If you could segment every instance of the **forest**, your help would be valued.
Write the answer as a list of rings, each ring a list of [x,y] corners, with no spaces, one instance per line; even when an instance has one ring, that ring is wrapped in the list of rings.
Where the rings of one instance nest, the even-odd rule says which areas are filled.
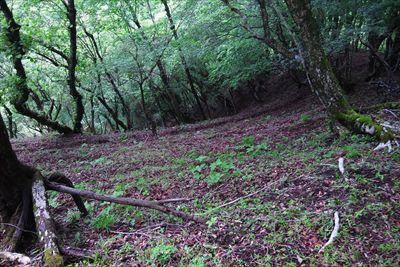
[[[190,266],[399,266],[400,256],[400,2],[395,0],[337,0],[66,0],[0,0],[0,266]]]

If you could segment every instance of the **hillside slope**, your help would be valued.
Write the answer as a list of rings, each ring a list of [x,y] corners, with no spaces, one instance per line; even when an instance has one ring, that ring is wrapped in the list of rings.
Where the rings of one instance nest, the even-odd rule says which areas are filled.
[[[70,197],[51,193],[51,205],[64,245],[97,251],[98,257],[89,261],[95,266],[314,266],[369,265],[392,266],[399,262],[400,243],[400,152],[372,151],[377,144],[366,137],[354,136],[344,133],[337,139],[332,138],[326,128],[324,111],[308,93],[277,99],[234,116],[186,126],[162,129],[157,138],[144,131],[97,136],[54,137],[16,141],[13,145],[22,161],[40,168],[45,172],[61,171],[71,178],[77,187],[117,196],[153,199],[184,197],[193,198],[192,202],[179,204],[178,209],[207,218],[207,225],[196,225],[153,211],[105,203],[86,202],[91,214],[86,218],[81,218]],[[338,210],[341,224],[337,240],[322,253],[317,252],[328,239],[333,228],[333,212]],[[340,175],[337,164],[339,156],[345,156],[345,176]],[[381,116],[388,120],[400,114],[382,112]],[[88,261],[71,259],[78,266],[88,266]]]

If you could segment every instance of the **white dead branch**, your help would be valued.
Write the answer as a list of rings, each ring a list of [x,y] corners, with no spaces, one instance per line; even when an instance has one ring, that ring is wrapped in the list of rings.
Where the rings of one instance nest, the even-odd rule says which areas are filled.
[[[334,228],[331,234],[329,239],[321,248],[318,253],[319,253],[323,252],[326,247],[333,243],[338,234],[339,228],[340,227],[339,220],[339,212],[336,211],[334,214]]]
[[[344,164],[344,158],[342,157],[340,157],[338,161],[338,165],[339,171],[340,171],[343,176],[345,171]]]
[[[373,150],[376,151],[381,150],[387,148],[388,148],[388,152],[390,153],[391,152],[393,148],[392,147],[392,143],[390,140],[385,143],[381,143]]]

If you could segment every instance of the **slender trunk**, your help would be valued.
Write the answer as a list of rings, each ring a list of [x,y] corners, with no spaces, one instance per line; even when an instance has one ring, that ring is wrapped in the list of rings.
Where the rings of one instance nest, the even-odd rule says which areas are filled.
[[[90,121],[91,129],[93,134],[96,134],[95,122],[95,118],[94,101],[94,97],[93,94],[90,98],[91,114]]]
[[[156,64],[159,71],[160,76],[163,86],[164,90],[169,101],[169,105],[171,106],[174,113],[174,117],[178,118],[178,124],[185,121],[185,119],[183,115],[180,110],[178,101],[176,96],[171,87],[169,78],[164,64],[161,58],[161,57],[156,60]],[[134,18],[134,22],[138,29],[142,29],[142,26],[135,12],[132,8],[131,12],[133,13]],[[142,36],[145,40],[149,40],[148,39],[144,31],[140,31]],[[149,45],[153,51],[154,53],[155,49],[153,44],[150,40]],[[153,21],[153,25],[155,23],[154,19]]]
[[[105,65],[104,63],[104,59],[100,52],[99,47],[95,38],[93,34],[88,31],[84,26],[83,28],[84,32],[89,39],[92,44],[94,49],[92,58],[94,63],[97,64],[97,57],[99,60],[103,66],[102,66],[104,70],[107,80],[111,85],[112,89],[119,99],[123,108],[123,111],[125,115],[127,122],[126,128],[128,129],[132,129],[133,125],[132,119],[131,116],[131,110],[129,105],[125,100],[120,91],[114,77],[113,76],[109,71]]]
[[[147,108],[145,99],[144,92],[143,83],[141,82],[140,81],[139,85],[141,97],[141,102],[142,106],[146,121],[147,127],[150,128],[154,136],[155,135],[157,134],[156,124],[149,113]]]
[[[67,16],[70,24],[69,27],[70,51],[68,63],[68,79],[69,91],[75,102],[75,107],[74,122],[73,131],[76,133],[82,133],[82,122],[84,111],[82,96],[78,91],[76,87],[76,68],[78,59],[77,58],[77,45],[76,12],[74,0],[66,0],[66,6],[68,10]]]
[[[185,72],[186,76],[189,83],[190,89],[194,97],[202,117],[204,120],[207,119],[206,115],[200,101],[200,99],[197,93],[196,89],[194,85],[194,81],[190,70],[185,57],[181,48],[178,48],[179,53]],[[178,42],[179,38],[176,27],[169,8],[167,0],[161,0],[164,6],[166,14],[170,24],[170,29],[172,30],[174,38],[175,38]]]
[[[170,81],[168,77],[167,72],[164,65],[161,60],[157,60],[157,65],[160,75],[161,80],[163,84],[164,90],[169,100],[170,100],[169,103],[172,108],[173,111],[179,122],[184,122],[185,120],[184,115],[181,113],[178,102],[177,97],[174,92],[172,92]]]
[[[15,138],[16,136],[14,132],[13,125],[14,125],[13,120],[13,115],[10,109],[5,105],[3,105],[4,109],[5,109],[8,122],[8,130],[10,138]]]

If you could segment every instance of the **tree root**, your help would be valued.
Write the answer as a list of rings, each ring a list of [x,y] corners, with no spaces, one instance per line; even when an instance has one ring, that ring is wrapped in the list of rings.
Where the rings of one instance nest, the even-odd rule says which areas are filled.
[[[18,223],[15,230],[13,235],[10,241],[11,246],[10,250],[12,251],[16,251],[19,247],[21,242],[23,233],[27,231],[24,228],[28,226],[28,222],[31,215],[32,209],[31,210],[32,204],[32,196],[30,190],[27,188],[23,190],[22,195],[21,212]]]
[[[31,259],[28,257],[22,254],[9,252],[0,252],[0,259],[6,260],[8,262],[13,263],[17,263],[25,265],[27,265],[31,263]]]
[[[33,206],[37,230],[40,242],[44,248],[44,262],[47,266],[52,267],[60,267],[64,266],[64,260],[62,256],[58,247],[56,235],[55,228],[53,221],[48,210],[47,199],[45,193],[44,179],[40,173],[41,172],[36,172],[34,176],[34,180],[32,186],[32,192]]]
[[[329,239],[321,248],[318,253],[320,253],[324,251],[326,247],[332,244],[336,238],[337,237],[340,225],[339,220],[339,212],[336,211],[334,214],[334,228],[331,234]]]
[[[18,250],[22,240],[26,232],[35,233],[34,225],[36,224],[36,231],[39,241],[43,247],[44,251],[43,261],[46,266],[53,267],[57,267],[64,266],[63,254],[68,258],[92,257],[93,253],[77,249],[59,247],[56,234],[54,223],[50,215],[46,195],[46,190],[51,190],[71,194],[78,208],[83,215],[88,215],[87,210],[81,197],[97,200],[157,210],[161,212],[179,217],[187,221],[193,221],[199,223],[205,223],[204,219],[177,210],[164,205],[172,203],[190,201],[191,199],[183,198],[179,198],[156,201],[116,197],[98,194],[90,191],[76,189],[71,181],[63,175],[58,173],[51,175],[48,179],[44,178],[40,172],[33,169],[32,183],[26,186],[21,192],[22,196],[20,204],[16,210],[12,220],[9,225],[15,228],[8,238],[6,252],[0,252],[0,258],[5,258],[9,261],[28,262],[29,258],[19,254],[13,254],[12,252]]]
[[[348,129],[356,133],[369,135],[374,137],[378,140],[382,142],[386,142],[390,140],[395,140],[396,136],[388,129],[384,129],[384,127],[378,123],[373,120],[370,116],[357,113],[356,111],[350,108],[349,110],[339,112],[335,112],[334,116],[340,123]]]
[[[359,112],[364,112],[379,111],[385,109],[400,109],[400,102],[384,102],[386,103],[382,103],[378,104],[363,108],[360,109]]]

